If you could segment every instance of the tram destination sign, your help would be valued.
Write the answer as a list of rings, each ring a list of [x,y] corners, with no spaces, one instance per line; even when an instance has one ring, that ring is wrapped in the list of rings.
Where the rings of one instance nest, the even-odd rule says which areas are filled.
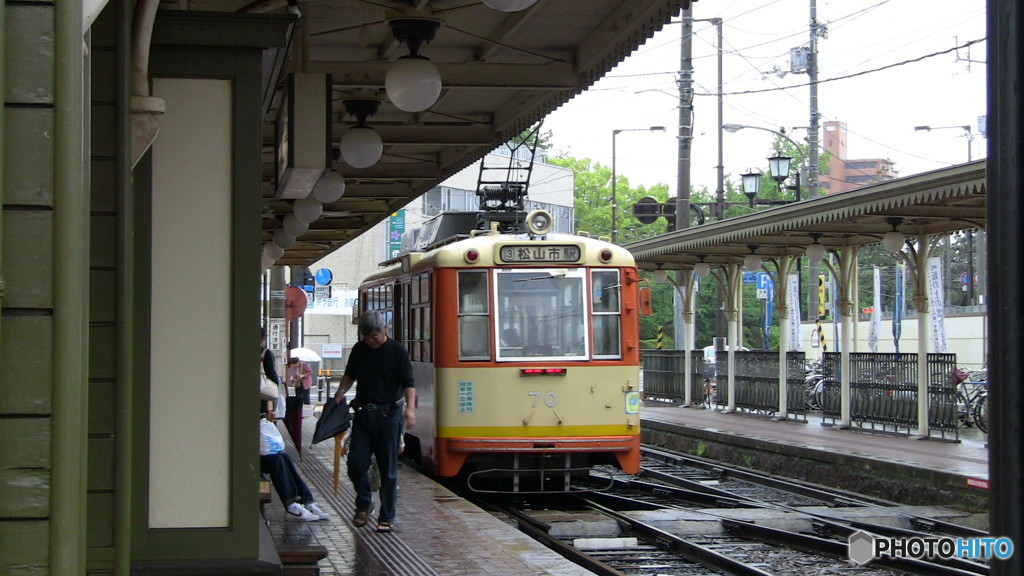
[[[576,263],[581,259],[582,249],[576,245],[552,245],[510,244],[501,246],[499,250],[499,256],[501,261],[508,263],[543,262]]]

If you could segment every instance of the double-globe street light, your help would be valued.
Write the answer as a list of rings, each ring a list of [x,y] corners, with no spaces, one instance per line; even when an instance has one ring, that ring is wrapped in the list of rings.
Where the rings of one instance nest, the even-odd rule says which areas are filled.
[[[768,158],[770,176],[781,188],[790,189],[795,192],[795,201],[801,201],[801,180],[800,169],[796,170],[794,186],[783,186],[783,182],[789,177],[792,158],[781,154],[776,154],[775,156]],[[753,172],[741,175],[744,194],[748,197],[751,207],[755,206],[755,198],[759,190],[761,173]],[[733,133],[746,128],[768,132],[782,138],[790,143],[797,151],[801,147],[783,132],[761,127],[730,123],[722,125],[723,130]],[[789,203],[789,201],[767,201],[766,204],[782,204]]]
[[[647,128],[613,129],[612,134],[612,174],[611,183],[612,205],[612,242],[617,244],[617,235],[618,231],[617,220],[617,192],[616,183],[617,179],[616,168],[616,138],[621,132],[643,131],[658,132],[656,131],[665,132],[665,126],[652,126]]]

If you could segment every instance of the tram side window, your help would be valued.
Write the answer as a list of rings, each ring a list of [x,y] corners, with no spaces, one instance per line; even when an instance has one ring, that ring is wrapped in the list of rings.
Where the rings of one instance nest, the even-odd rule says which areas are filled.
[[[620,278],[618,270],[593,270],[592,275],[592,308],[594,343],[594,357],[608,359],[621,357],[620,331],[621,320],[620,289]]]
[[[458,271],[458,304],[459,326],[459,340],[460,360],[474,360],[489,359],[489,333],[488,329],[489,315],[487,280],[487,272],[482,270],[478,271]]]

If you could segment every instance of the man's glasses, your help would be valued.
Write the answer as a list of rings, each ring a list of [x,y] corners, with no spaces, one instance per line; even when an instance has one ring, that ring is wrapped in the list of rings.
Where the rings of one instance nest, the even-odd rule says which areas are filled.
[[[364,335],[362,339],[365,341],[378,341],[382,339],[383,335],[381,332],[376,332],[366,335]]]

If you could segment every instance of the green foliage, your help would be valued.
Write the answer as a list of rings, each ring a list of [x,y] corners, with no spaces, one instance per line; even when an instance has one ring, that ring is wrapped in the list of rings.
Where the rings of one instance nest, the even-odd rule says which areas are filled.
[[[596,236],[612,237],[612,212],[611,169],[588,159],[565,158],[549,158],[549,163],[570,169],[574,171],[576,231],[584,231]],[[652,197],[659,202],[667,202],[669,197],[669,187],[665,184],[658,184],[648,188],[641,186],[632,188],[626,175],[618,173],[616,187],[617,204],[618,242],[622,244],[666,233],[668,227],[663,218],[650,225],[642,225],[633,215],[633,205],[643,197]]]

